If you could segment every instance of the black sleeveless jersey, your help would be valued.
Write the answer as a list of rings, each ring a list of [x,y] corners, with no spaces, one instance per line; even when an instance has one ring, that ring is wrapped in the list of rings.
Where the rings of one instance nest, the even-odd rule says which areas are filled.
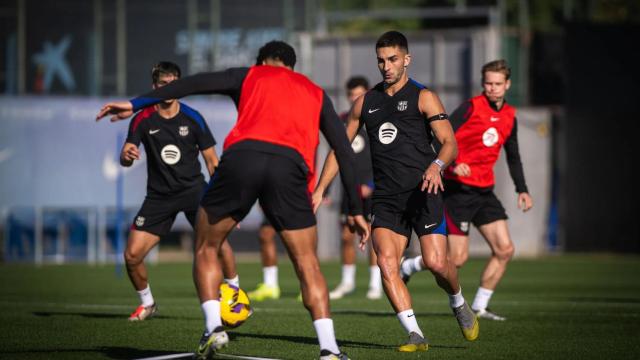
[[[200,152],[216,144],[215,140],[201,114],[184,104],[180,102],[180,110],[172,119],[166,119],[160,116],[153,106],[147,107],[136,114],[130,122],[128,136],[126,141],[137,146],[143,142],[147,159],[147,196],[162,196],[173,195],[194,187],[201,187],[204,183],[204,178],[198,156]]]
[[[426,87],[410,79],[395,95],[390,96],[384,92],[385,82],[378,83],[375,87],[365,94],[360,118],[366,127],[370,142],[375,188],[374,195],[391,195],[415,189],[422,182],[422,175],[432,161],[436,158],[436,154],[430,144],[433,139],[430,126],[425,117],[419,110],[418,102],[420,91]]]

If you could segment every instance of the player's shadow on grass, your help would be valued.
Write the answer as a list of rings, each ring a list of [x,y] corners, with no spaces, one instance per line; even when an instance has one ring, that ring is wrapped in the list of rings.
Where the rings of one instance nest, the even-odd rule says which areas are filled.
[[[299,344],[317,345],[319,341],[315,337],[280,335],[259,334],[245,333],[236,333],[230,332],[229,336],[232,341],[235,339],[244,337],[260,339],[286,341]],[[351,348],[373,349],[382,350],[396,350],[398,345],[387,345],[376,343],[364,342],[340,339],[337,339],[338,345]],[[464,346],[428,344],[430,347],[444,349],[468,349]]]
[[[125,314],[96,313],[80,312],[48,312],[43,311],[39,312],[33,312],[32,314],[39,317],[65,316],[76,316],[88,318],[99,319],[126,319],[127,315]],[[188,318],[182,316],[178,317],[179,316],[154,315],[154,319],[178,319],[183,320]],[[195,317],[192,319],[196,319]]]
[[[376,311],[364,310],[342,309],[332,309],[332,313],[339,315],[361,315],[373,317],[391,317],[395,318],[397,317],[395,313],[389,312]],[[453,317],[452,313],[434,312],[421,312],[416,314],[417,317]]]
[[[286,341],[299,344],[317,345],[318,341],[316,337],[299,336],[281,335],[260,334],[246,333],[247,332],[239,333],[230,332],[229,336],[231,340],[244,337],[259,339],[273,340]],[[338,343],[345,346],[362,348],[377,349],[387,349],[392,348],[392,346],[373,343],[361,342],[337,339]]]

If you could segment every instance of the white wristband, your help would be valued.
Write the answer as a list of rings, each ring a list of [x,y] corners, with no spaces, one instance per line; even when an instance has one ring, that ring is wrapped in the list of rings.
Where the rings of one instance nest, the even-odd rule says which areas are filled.
[[[434,163],[439,166],[441,171],[445,170],[444,169],[445,163],[441,160],[437,158],[431,163]]]

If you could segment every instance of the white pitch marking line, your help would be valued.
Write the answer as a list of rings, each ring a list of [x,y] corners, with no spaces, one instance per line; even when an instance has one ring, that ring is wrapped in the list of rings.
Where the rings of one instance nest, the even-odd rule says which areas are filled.
[[[141,358],[135,360],[165,360],[186,358],[189,357],[189,358],[193,357],[194,353],[179,353],[177,354],[173,354],[153,357]],[[251,360],[278,360],[278,359],[258,357],[254,357],[237,355],[217,353],[213,357],[220,358],[236,359]]]
[[[217,353],[214,357],[219,357],[232,359],[236,359],[255,360],[277,360],[279,359],[268,358],[258,357],[254,357],[237,355],[227,354]]]
[[[163,360],[176,359],[185,358],[187,357],[192,358],[194,354],[195,353],[179,353],[177,354],[173,354],[160,356],[143,358],[137,359],[135,360]]]

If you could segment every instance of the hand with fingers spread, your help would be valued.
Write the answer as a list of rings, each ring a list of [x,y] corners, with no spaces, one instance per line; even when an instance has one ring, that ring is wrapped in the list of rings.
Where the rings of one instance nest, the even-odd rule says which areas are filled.
[[[439,189],[444,192],[444,187],[441,175],[441,170],[440,166],[433,162],[427,169],[424,173],[422,177],[422,184],[421,189],[423,192],[426,188],[428,193],[432,193],[437,194]]]
[[[123,101],[119,102],[114,102],[108,103],[103,106],[100,111],[96,117],[96,121],[98,121],[104,117],[108,115],[113,115],[111,118],[111,122],[114,122],[126,119],[133,115],[133,105],[128,101]]]

